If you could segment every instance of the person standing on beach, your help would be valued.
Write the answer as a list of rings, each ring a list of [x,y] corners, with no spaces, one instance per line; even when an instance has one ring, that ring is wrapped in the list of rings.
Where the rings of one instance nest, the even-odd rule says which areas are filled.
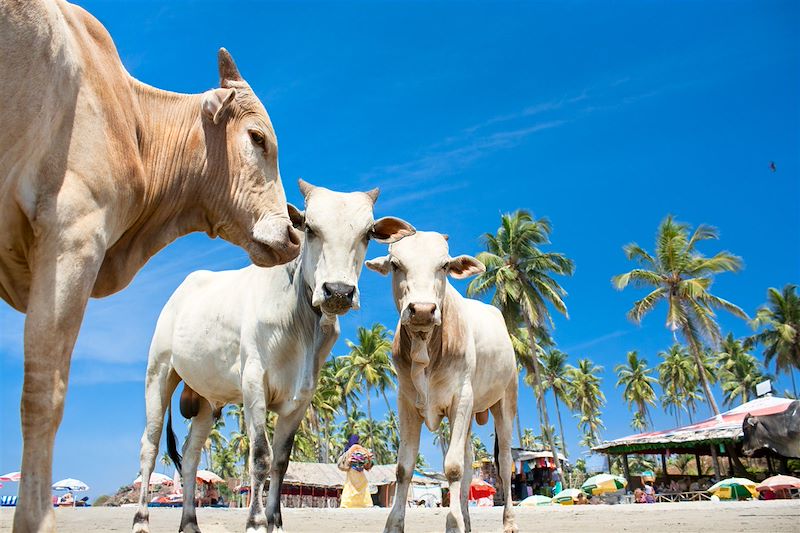
[[[373,456],[371,452],[359,444],[359,436],[351,435],[343,453],[338,459],[337,464],[340,470],[348,472],[341,497],[340,508],[364,508],[373,506],[368,483],[365,473],[373,467]]]

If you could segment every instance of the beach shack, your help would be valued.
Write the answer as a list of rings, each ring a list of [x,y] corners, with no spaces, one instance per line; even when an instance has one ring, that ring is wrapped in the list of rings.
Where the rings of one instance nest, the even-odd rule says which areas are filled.
[[[556,466],[552,454],[549,450],[539,449],[511,448],[513,465],[512,478],[512,496],[515,501],[520,501],[530,496],[540,494],[552,497],[552,489],[556,482],[555,476]],[[497,470],[492,456],[476,461],[473,465],[477,477],[497,488]],[[567,472],[572,468],[565,457],[559,453],[558,458],[561,463],[562,471]],[[502,495],[499,491],[495,495],[496,503],[501,504]]]
[[[613,440],[604,442],[592,448],[593,452],[606,454],[610,465],[615,458],[621,458],[623,472],[629,483],[629,489],[641,486],[641,476],[630,471],[629,455],[648,455],[660,457],[661,469],[663,477],[660,482],[669,482],[668,461],[671,454],[694,454],[698,473],[703,472],[701,457],[710,457],[714,476],[718,480],[726,476],[740,475],[744,473],[744,467],[741,462],[744,418],[748,415],[760,416],[783,413],[794,400],[767,395],[750,401],[723,413],[718,417],[712,417],[699,422],[671,429],[636,434]],[[753,457],[766,458],[768,474],[774,473],[777,468],[786,469],[787,459],[764,448],[758,451]]]
[[[339,507],[342,492],[346,474],[339,469],[335,463],[319,463],[297,462],[290,461],[281,489],[281,504],[285,507],[308,507],[335,508]],[[396,483],[396,463],[387,465],[376,465],[370,470],[365,472],[370,485],[374,505],[385,507],[392,505]],[[245,506],[249,504],[249,486],[238,486],[237,490],[248,495],[247,501],[243,502]]]

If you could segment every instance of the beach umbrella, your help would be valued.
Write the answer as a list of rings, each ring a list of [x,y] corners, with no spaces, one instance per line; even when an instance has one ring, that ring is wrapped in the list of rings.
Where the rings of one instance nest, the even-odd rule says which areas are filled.
[[[225,481],[221,477],[214,473],[208,470],[198,470],[196,474],[196,479],[203,482],[208,483],[217,484]]]
[[[173,479],[161,473],[153,472],[150,476],[149,482],[149,486],[162,485],[173,485]],[[142,482],[142,476],[140,475],[134,480],[133,485],[136,486],[140,486]]]
[[[776,491],[795,488],[800,489],[800,478],[786,475],[776,475],[766,479],[756,486],[756,491],[762,491],[767,490]]]
[[[535,506],[552,505],[552,498],[546,496],[540,495],[533,495],[522,500],[518,505],[526,507]]]
[[[63,490],[77,492],[89,491],[89,486],[83,482],[79,480],[71,478],[67,478],[57,482],[52,485],[52,490]]]
[[[579,494],[585,494],[580,489],[573,488],[563,490],[557,494],[552,498],[552,503],[559,503],[563,505],[572,505],[578,498]]]
[[[737,500],[751,498],[758,498],[755,482],[744,478],[728,478],[717,483],[707,490],[721,499],[733,499]]]
[[[11,472],[0,476],[0,481],[5,482],[16,482],[20,481],[21,477],[21,473],[17,471],[18,472]]]
[[[481,479],[475,479],[471,480],[469,492],[469,500],[475,501],[483,498],[492,497],[496,493],[496,489],[492,485]]]
[[[623,477],[610,474],[598,474],[587,479],[581,486],[581,490],[589,494],[598,495],[610,492],[615,492],[626,487],[627,485],[627,480]]]

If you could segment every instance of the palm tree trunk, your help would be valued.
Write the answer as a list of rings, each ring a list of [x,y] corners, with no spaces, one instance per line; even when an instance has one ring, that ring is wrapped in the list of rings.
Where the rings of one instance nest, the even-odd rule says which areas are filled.
[[[522,312],[525,321],[531,345],[532,360],[532,364],[534,371],[535,388],[534,393],[537,398],[539,405],[539,409],[543,423],[542,433],[546,436],[560,480],[564,483],[564,477],[560,462],[558,458],[558,452],[552,435],[545,431],[544,428],[550,428],[549,418],[545,399],[543,394],[539,395],[535,393],[541,390],[542,383],[540,374],[539,363],[536,348],[534,327],[527,312]]]
[[[371,413],[371,401],[370,403],[371,389],[369,383],[367,383],[367,394],[366,396],[368,413],[367,413],[369,424],[369,430],[370,448],[373,454],[375,449],[373,433],[373,419]]]
[[[560,409],[558,396],[553,389],[553,394],[554,396],[559,426],[562,442],[561,442],[564,452],[565,458],[568,458],[567,448],[566,443],[561,414]]]
[[[789,371],[789,372],[791,379],[794,397],[797,398],[798,396],[794,373],[793,369],[790,366]]]
[[[522,449],[523,445],[521,422],[519,409],[517,409],[515,414],[519,445]]]
[[[714,416],[718,417],[720,416],[720,412],[710,387],[706,373],[700,356],[700,352],[696,342],[690,339],[688,347],[693,357],[698,368],[698,374],[706,396],[706,398],[712,410]]]

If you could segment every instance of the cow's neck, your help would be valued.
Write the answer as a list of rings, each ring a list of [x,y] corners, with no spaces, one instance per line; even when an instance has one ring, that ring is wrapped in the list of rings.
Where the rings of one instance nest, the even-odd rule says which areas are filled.
[[[124,288],[149,258],[177,238],[195,231],[205,231],[214,236],[214,228],[210,226],[202,206],[204,198],[200,191],[208,172],[205,137],[200,112],[202,95],[178,94],[154,88],[130,78],[131,88],[139,107],[140,113],[136,133],[142,172],[136,198],[131,199],[132,209],[118,239],[108,250],[93,292],[93,296],[104,296]]]
[[[406,353],[410,364],[410,373],[412,382],[417,393],[415,405],[432,431],[437,427],[440,417],[437,406],[431,404],[429,396],[429,387],[431,379],[431,375],[435,373],[445,358],[450,357],[451,346],[455,338],[451,333],[455,327],[459,329],[460,319],[458,314],[453,312],[455,301],[449,284],[442,303],[441,316],[441,325],[434,327],[428,334],[421,334],[410,331],[406,327],[402,327],[400,337],[401,350]]]

